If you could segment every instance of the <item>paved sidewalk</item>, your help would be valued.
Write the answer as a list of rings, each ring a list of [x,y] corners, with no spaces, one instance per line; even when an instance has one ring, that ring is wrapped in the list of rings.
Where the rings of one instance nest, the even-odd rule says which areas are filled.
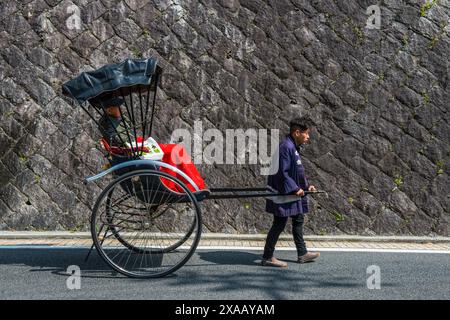
[[[450,238],[440,237],[433,237],[379,236],[370,237],[364,236],[305,236],[306,243],[309,248],[326,249],[373,250],[378,250],[382,249],[391,250],[407,250],[450,251]],[[88,247],[92,245],[91,236],[89,232],[34,232],[28,231],[18,232],[4,231],[0,233],[0,246],[39,246],[62,247]],[[198,247],[245,248],[263,249],[266,235],[260,234],[245,234],[241,235],[231,234],[203,233]],[[277,248],[286,249],[295,248],[291,235],[286,234],[282,234],[278,243]]]

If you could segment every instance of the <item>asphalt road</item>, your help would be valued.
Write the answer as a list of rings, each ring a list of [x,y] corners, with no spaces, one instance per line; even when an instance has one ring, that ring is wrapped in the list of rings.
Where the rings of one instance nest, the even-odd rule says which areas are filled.
[[[87,250],[83,249],[15,248],[0,248],[0,299],[181,299],[238,299],[437,299],[450,299],[450,254],[418,253],[378,253],[344,252],[324,252],[317,262],[300,265],[294,263],[295,251],[278,251],[277,256],[288,261],[290,266],[286,269],[278,269],[262,267],[258,264],[261,252],[251,251],[198,250],[188,263],[174,274],[164,278],[148,280],[130,279],[113,273],[94,251],[87,263],[83,263]],[[66,284],[68,277],[66,271],[69,265],[79,265],[82,273],[81,289],[69,290]],[[371,276],[367,272],[367,266],[376,265],[380,268],[380,289],[367,289],[367,279]]]

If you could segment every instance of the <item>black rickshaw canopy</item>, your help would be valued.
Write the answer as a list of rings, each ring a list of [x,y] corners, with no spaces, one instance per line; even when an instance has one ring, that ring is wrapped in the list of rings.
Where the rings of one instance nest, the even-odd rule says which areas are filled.
[[[146,90],[150,87],[153,89],[156,85],[155,76],[162,73],[162,68],[159,67],[155,58],[148,58],[146,59],[127,59],[119,63],[106,65],[96,70],[81,73],[79,76],[63,84],[62,89],[63,94],[67,95],[81,104],[89,100],[92,102],[99,101],[104,101],[105,99],[124,94]]]

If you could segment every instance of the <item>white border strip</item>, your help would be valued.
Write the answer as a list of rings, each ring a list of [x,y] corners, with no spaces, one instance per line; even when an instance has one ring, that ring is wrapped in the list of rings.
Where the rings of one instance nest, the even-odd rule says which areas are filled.
[[[360,248],[308,248],[309,251],[328,252],[348,252],[371,253],[423,253],[446,254],[450,254],[450,250],[437,250],[415,249],[382,249]],[[15,245],[5,245],[0,247],[0,251],[4,249],[8,250],[29,249],[61,250],[90,249],[90,246],[62,246],[40,245],[23,245],[19,246]],[[243,247],[221,246],[198,246],[196,250],[212,250],[235,251],[263,251],[263,247]],[[275,249],[278,251],[296,251],[296,249],[291,247],[281,247]],[[181,246],[180,249],[187,249],[189,248]]]
[[[72,250],[76,250],[85,249],[89,250],[91,246],[62,246],[42,245],[0,245],[0,251],[5,249],[6,250],[17,250],[24,249],[28,250],[30,249],[34,250],[34,249],[55,250],[65,250],[63,249]],[[95,249],[92,250],[95,251]]]
[[[328,252],[345,252],[378,253],[429,253],[450,254],[450,250],[438,250],[416,249],[383,249],[361,248],[308,248],[309,251]],[[234,250],[238,251],[240,250],[261,251],[261,252],[265,249],[261,247],[238,247],[216,246],[198,246],[197,249],[200,250]],[[288,247],[280,247],[275,249],[277,251],[296,251],[296,248]]]

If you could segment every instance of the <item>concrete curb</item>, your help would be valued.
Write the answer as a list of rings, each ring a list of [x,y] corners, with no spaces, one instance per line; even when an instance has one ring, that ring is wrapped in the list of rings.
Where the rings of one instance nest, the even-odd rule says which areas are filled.
[[[413,236],[368,236],[346,235],[329,235],[325,236],[315,235],[308,235],[304,237],[306,241],[313,241],[318,242],[322,241],[327,242],[367,242],[390,243],[450,243],[450,237],[435,237]],[[45,232],[35,231],[0,231],[0,240],[15,239],[91,239],[91,235],[90,232],[80,232],[58,231]],[[213,233],[202,233],[202,240],[223,240],[246,241],[263,241],[267,238],[265,234],[235,234]],[[292,240],[292,236],[288,234],[283,234],[279,237],[281,241],[288,241]]]

